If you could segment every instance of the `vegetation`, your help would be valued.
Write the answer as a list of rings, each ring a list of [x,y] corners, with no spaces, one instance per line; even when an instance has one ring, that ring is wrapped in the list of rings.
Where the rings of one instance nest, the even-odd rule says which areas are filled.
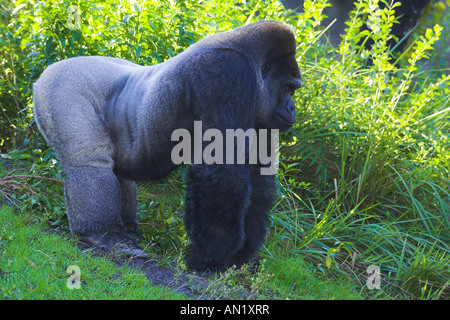
[[[44,222],[39,220],[34,214],[15,214],[9,207],[0,208],[0,268],[0,298],[5,299],[182,299],[184,296],[160,286],[149,286],[145,275],[128,269],[126,266],[118,267],[108,260],[87,254],[78,249],[74,239],[67,240],[54,233],[49,233]],[[71,289],[70,282],[68,287],[68,268],[72,265],[79,265],[81,272],[80,277],[82,290]]]
[[[360,0],[348,19],[346,32],[338,49],[328,45],[321,23],[326,0],[305,1],[303,13],[290,12],[275,1],[110,1],[34,1],[8,0],[1,2],[0,143],[4,165],[0,170],[0,195],[6,203],[21,209],[20,215],[5,208],[0,211],[0,293],[2,298],[81,298],[64,294],[54,295],[53,287],[65,279],[34,275],[27,278],[40,281],[33,294],[24,276],[15,278],[8,274],[40,261],[50,269],[69,250],[62,239],[34,242],[44,236],[23,236],[32,231],[44,233],[48,225],[57,230],[67,230],[62,185],[57,161],[35,128],[32,111],[32,84],[46,66],[58,60],[79,55],[103,55],[121,57],[142,64],[158,63],[180,52],[192,43],[208,35],[262,19],[282,20],[293,26],[298,42],[298,61],[306,84],[295,95],[298,116],[296,126],[283,136],[279,175],[279,201],[272,211],[269,238],[261,253],[262,261],[257,275],[246,269],[231,271],[216,281],[242,285],[259,297],[299,299],[306,298],[449,299],[450,259],[450,120],[450,74],[441,55],[432,48],[442,46],[438,39],[448,37],[439,23],[449,24],[448,2],[435,2],[433,9],[439,19],[430,26],[421,28],[411,39],[407,51],[398,57],[386,47],[394,17],[395,4],[379,11],[376,0]],[[182,225],[183,202],[186,168],[181,168],[163,183],[140,185],[139,216],[146,239],[147,251],[161,259],[160,265],[169,268],[181,263],[189,244]],[[146,291],[139,280],[123,280],[133,283],[135,294],[119,293],[124,298],[174,298],[157,291]],[[381,269],[381,289],[368,289],[367,269],[372,264]],[[111,267],[107,263],[74,251],[69,258],[82,260],[94,270]],[[92,291],[84,298],[100,298],[118,295],[109,289]],[[11,250],[21,245],[28,249],[16,264]],[[54,257],[50,258],[38,252],[42,246],[53,246]],[[369,50],[362,45],[367,37],[373,38],[375,45]],[[367,20],[370,31],[359,31]],[[128,279],[126,270],[120,269],[121,277]]]

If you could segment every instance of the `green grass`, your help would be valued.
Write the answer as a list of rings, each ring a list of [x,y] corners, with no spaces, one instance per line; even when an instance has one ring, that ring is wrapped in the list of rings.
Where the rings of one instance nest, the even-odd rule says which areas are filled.
[[[94,256],[88,252],[84,252],[77,247],[74,239],[67,239],[51,232],[47,225],[32,213],[18,213],[5,206],[0,209],[0,299],[143,299],[183,299],[184,295],[176,293],[164,287],[150,285],[145,275],[125,267],[118,267],[106,259]],[[67,284],[68,277],[67,268],[72,265],[77,265],[81,272],[81,289],[68,289]]]
[[[0,299],[134,299],[185,299],[184,295],[176,293],[161,286],[152,286],[143,274],[135,270],[130,270],[126,266],[120,267],[104,258],[92,255],[89,250],[85,251],[78,249],[75,238],[68,238],[58,235],[34,214],[17,212],[7,206],[0,208]],[[349,280],[338,283],[316,276],[299,255],[298,257],[274,258],[267,257],[263,260],[258,273],[251,272],[247,269],[229,271],[212,278],[210,286],[199,295],[208,295],[218,299],[226,297],[237,299],[250,298],[255,299],[360,299],[361,297],[349,284]],[[81,289],[71,289],[67,288],[68,266],[77,265],[81,272]],[[173,267],[173,260],[167,266]]]
[[[273,252],[289,252],[293,257],[300,256],[311,261],[317,270],[340,283],[345,283],[344,279],[350,278],[355,288],[365,297],[396,299],[432,299],[445,298],[448,294],[450,271],[449,266],[450,256],[448,242],[438,238],[438,233],[427,232],[419,228],[410,227],[415,221],[388,220],[380,221],[367,213],[355,211],[340,215],[334,214],[338,211],[332,204],[326,212],[320,213],[306,205],[296,217],[291,211],[278,210],[274,214],[274,226],[272,236],[267,244]],[[381,270],[381,290],[367,289],[367,268],[371,265],[379,266]],[[300,215],[301,219],[295,221]]]
[[[313,272],[311,266],[303,259],[302,255],[288,255],[286,256],[281,256],[276,259],[270,259],[264,262],[265,270],[268,274],[267,286],[269,291],[276,292],[279,297],[283,299],[293,299],[316,300],[320,299],[329,300],[363,299],[358,290],[349,277],[342,278],[338,281],[334,281],[330,279],[324,278],[319,276]]]

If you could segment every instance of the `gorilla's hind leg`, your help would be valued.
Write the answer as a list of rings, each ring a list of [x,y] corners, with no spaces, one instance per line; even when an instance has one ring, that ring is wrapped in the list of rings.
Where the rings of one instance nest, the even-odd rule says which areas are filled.
[[[65,183],[65,194],[70,227],[72,233],[79,235],[83,241],[94,245],[103,249],[110,250],[115,247],[119,251],[131,256],[136,255],[143,255],[144,253],[134,241],[126,234],[121,215],[121,190],[119,182],[112,169],[105,167],[91,167],[83,166],[81,167],[72,167],[67,170],[67,175]]]
[[[121,197],[121,216],[124,227],[125,234],[126,233],[134,236],[141,237],[143,236],[139,232],[139,222],[136,217],[137,211],[137,190],[136,183],[133,181],[118,177],[118,180],[120,185]]]

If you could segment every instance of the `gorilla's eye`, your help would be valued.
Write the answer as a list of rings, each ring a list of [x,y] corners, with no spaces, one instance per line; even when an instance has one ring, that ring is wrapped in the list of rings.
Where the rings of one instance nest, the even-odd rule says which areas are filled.
[[[295,89],[292,85],[284,85],[283,87],[283,91],[286,93],[292,93],[296,90]]]
[[[264,77],[270,70],[271,68],[271,65],[268,63],[267,63],[263,65],[261,69],[261,72]]]

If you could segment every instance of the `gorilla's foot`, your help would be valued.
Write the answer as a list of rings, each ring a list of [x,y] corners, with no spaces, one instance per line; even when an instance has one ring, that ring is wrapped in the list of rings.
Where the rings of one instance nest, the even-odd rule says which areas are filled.
[[[222,272],[226,271],[227,268],[225,263],[199,262],[201,261],[192,261],[192,259],[188,259],[187,263],[186,264],[188,269],[192,271],[198,272],[201,274],[219,273]]]
[[[189,254],[187,258],[186,264],[189,270],[190,270],[202,273],[206,272],[207,273],[213,273],[224,272],[227,268],[227,264],[223,261],[219,261],[207,259],[193,248]]]
[[[126,255],[126,256],[140,258],[149,258],[149,255],[145,252],[142,249],[131,237],[123,233],[119,232],[92,232],[81,236],[81,241],[88,243],[97,247],[104,250]]]

